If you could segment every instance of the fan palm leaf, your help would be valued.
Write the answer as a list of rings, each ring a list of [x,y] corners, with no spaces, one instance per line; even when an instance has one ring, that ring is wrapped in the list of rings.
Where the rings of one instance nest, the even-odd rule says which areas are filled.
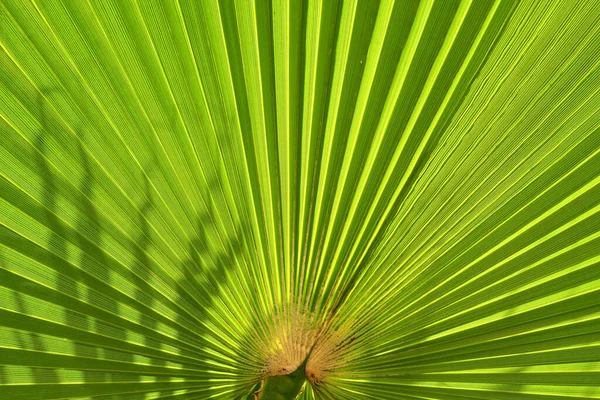
[[[0,5],[0,398],[5,399],[447,399],[600,399],[600,8],[596,1],[272,0],[1,0]]]

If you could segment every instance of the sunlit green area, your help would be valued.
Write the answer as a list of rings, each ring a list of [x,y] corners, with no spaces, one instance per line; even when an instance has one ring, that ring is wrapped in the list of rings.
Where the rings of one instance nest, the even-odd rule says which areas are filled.
[[[597,1],[513,0],[0,0],[0,400],[218,399],[547,400],[600,399],[600,8]]]

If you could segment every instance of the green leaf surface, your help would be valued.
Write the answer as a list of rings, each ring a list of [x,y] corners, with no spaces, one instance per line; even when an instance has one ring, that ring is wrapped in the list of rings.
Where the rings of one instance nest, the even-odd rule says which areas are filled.
[[[298,399],[524,400],[600,399],[600,8],[597,1],[519,0],[297,0],[0,0],[0,398],[14,400],[87,399],[241,399],[261,382],[268,390],[304,360],[290,398],[307,382]]]

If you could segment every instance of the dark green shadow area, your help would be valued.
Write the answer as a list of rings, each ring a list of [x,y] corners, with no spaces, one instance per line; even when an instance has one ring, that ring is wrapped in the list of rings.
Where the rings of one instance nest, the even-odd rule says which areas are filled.
[[[262,381],[262,385],[258,391],[247,397],[247,400],[293,400],[297,398],[301,392],[302,388],[306,381],[306,376],[305,372],[306,360],[297,370],[290,374],[286,375],[280,375],[268,377]]]

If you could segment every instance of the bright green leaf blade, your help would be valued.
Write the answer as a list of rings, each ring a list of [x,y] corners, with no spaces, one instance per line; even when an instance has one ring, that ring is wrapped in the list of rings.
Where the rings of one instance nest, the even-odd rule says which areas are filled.
[[[263,380],[275,381],[308,360],[297,382],[309,379],[301,399],[600,399],[600,11],[594,1],[299,1],[3,0],[0,4],[0,397],[15,399],[239,399]]]

